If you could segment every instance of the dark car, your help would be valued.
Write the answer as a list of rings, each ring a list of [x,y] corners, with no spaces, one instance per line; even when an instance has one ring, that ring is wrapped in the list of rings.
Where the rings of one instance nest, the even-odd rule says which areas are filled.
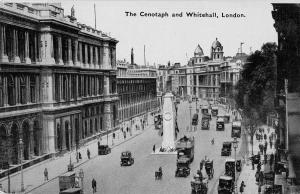
[[[98,155],[106,155],[110,153],[111,153],[111,148],[107,145],[102,145],[98,146]]]
[[[260,160],[260,155],[254,155],[251,157],[250,158],[253,162],[254,164],[258,164]]]
[[[182,157],[184,158],[179,158],[177,161],[177,168],[175,173],[175,177],[186,177],[190,174],[189,159],[190,158],[186,158]]]
[[[231,154],[232,146],[232,142],[223,142],[223,146],[221,152],[221,156],[230,156]]]
[[[121,160],[120,165],[123,166],[132,166],[130,165],[134,164],[134,157],[133,159],[132,155],[130,151],[125,151],[121,153]]]

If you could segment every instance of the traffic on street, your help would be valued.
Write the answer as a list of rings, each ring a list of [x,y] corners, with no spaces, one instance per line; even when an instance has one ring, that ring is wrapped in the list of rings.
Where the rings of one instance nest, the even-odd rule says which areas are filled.
[[[177,154],[154,154],[152,148],[154,144],[158,148],[161,146],[162,136],[158,133],[159,129],[155,129],[154,122],[140,135],[112,149],[110,154],[97,156],[81,166],[84,173],[83,183],[85,193],[92,193],[92,181],[94,178],[97,182],[97,190],[101,193],[150,193],[187,193],[192,191],[191,183],[199,171],[202,160],[208,160],[212,161],[213,174],[209,177],[204,166],[202,169],[203,181],[207,182],[207,189],[208,193],[218,193],[219,179],[225,176],[225,162],[230,159],[234,161],[234,151],[233,147],[228,152],[227,156],[222,156],[222,148],[226,142],[232,142],[233,138],[231,137],[232,129],[232,117],[231,113],[229,121],[223,124],[223,129],[219,130],[217,122],[218,120],[217,115],[224,115],[230,113],[221,106],[216,106],[218,113],[214,113],[208,121],[209,125],[209,129],[203,129],[202,126],[201,118],[205,117],[201,110],[208,107],[208,112],[205,114],[211,114],[211,108],[207,101],[201,100],[197,102],[181,101],[178,103],[177,120],[179,131],[177,135],[177,139],[181,138],[185,136],[194,138],[194,160],[189,164],[190,172],[186,177],[175,176],[177,167]],[[59,192],[59,179],[57,178],[48,183],[32,191],[32,193],[42,193]],[[237,153],[241,153],[240,149],[245,149],[245,146],[241,146],[243,139],[239,138],[236,152],[238,160],[242,157]],[[192,123],[193,114],[198,114],[198,123]],[[155,173],[161,168],[161,178],[157,179]],[[130,158],[127,158],[128,154],[130,154]]]

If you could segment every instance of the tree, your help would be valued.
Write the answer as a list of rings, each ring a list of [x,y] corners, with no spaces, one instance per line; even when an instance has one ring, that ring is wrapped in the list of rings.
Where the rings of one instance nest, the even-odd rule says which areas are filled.
[[[241,73],[241,78],[238,83],[236,87],[237,93],[235,97],[237,104],[238,108],[240,108],[247,112],[254,112],[250,109],[254,108],[259,115],[258,119],[262,122],[266,120],[266,116],[273,108],[275,85],[276,87],[276,74],[274,66],[275,56],[277,49],[276,43],[267,43],[262,46],[261,51],[256,51],[248,57],[247,62],[244,66],[244,68]]]
[[[268,113],[274,110],[274,96],[276,84],[276,78],[275,57],[277,49],[276,43],[267,43],[262,46],[261,51],[256,51],[248,57],[247,62],[244,67],[241,73],[241,78],[236,86],[235,100],[237,104],[237,108],[243,110],[243,123],[246,127],[247,131],[251,138],[252,152],[253,155],[253,139],[258,126],[266,121],[266,117]]]
[[[244,112],[244,116],[243,123],[244,121],[243,125],[246,127],[247,133],[248,133],[250,137],[250,141],[252,149],[252,156],[253,154],[253,146],[254,136],[257,130],[257,128],[261,123],[258,114],[255,109],[250,109],[250,111],[248,112]]]

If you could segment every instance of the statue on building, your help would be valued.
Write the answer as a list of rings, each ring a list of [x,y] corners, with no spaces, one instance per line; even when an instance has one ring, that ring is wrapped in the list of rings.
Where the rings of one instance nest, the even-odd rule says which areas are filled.
[[[75,13],[74,4],[71,9],[71,17],[75,17]]]

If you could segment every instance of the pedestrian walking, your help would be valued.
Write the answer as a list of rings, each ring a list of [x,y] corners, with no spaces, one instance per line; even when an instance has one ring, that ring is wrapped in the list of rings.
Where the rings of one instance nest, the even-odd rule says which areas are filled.
[[[93,177],[92,183],[92,187],[93,193],[96,193],[96,187],[97,189],[96,185],[96,181]]]
[[[240,187],[240,193],[243,193],[244,191],[244,187],[246,187],[246,184],[245,186],[244,181],[242,181]]]
[[[267,154],[264,154],[264,164],[267,164]]]
[[[82,158],[81,154],[82,153],[78,152],[78,157],[80,161]]]
[[[126,132],[124,130],[123,134],[125,140],[126,138]]]
[[[44,181],[48,181],[48,171],[46,167],[44,170]]]
[[[259,185],[258,188],[258,194],[261,194],[261,185]]]
[[[259,163],[257,165],[257,171],[260,172],[261,168],[261,162],[259,160]]]
[[[263,185],[264,176],[262,171],[260,171],[259,174],[259,184],[262,185]]]
[[[256,183],[257,182],[259,182],[259,171],[256,171],[255,176]]]
[[[251,160],[252,166],[252,170],[255,170],[254,158],[253,156]]]
[[[270,170],[272,170],[273,165],[274,155],[272,152],[270,155],[270,161],[269,162],[270,166]]]
[[[155,143],[153,146],[153,153],[155,153]]]
[[[88,147],[87,149],[87,154],[89,160],[90,158],[90,151]]]
[[[129,128],[127,126],[126,130],[128,134],[129,131]]]
[[[267,135],[265,133],[264,135],[264,140],[268,139],[267,138]]]
[[[115,139],[115,133],[113,133],[113,139]]]

